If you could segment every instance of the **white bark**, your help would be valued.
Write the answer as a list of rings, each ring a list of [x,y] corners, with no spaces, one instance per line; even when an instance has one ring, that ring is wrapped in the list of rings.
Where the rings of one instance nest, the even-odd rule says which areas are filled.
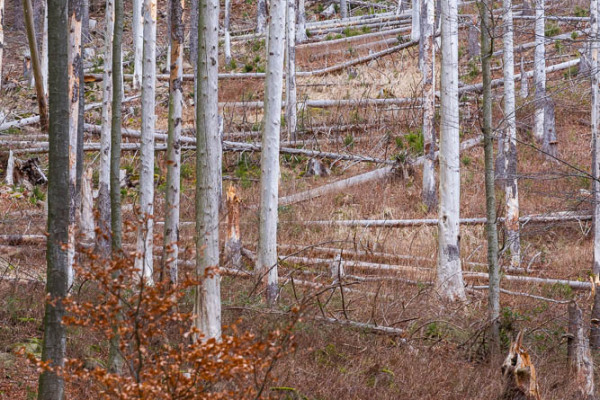
[[[4,0],[0,0],[0,91],[2,88],[2,84],[3,76],[2,72],[3,60],[4,36],[4,18],[5,2]]]
[[[544,0],[536,0],[535,5],[536,10],[535,15],[535,40],[536,42],[534,54],[534,75],[535,97],[534,126],[534,137],[538,142],[542,142],[544,135],[544,129],[546,92],[545,88],[546,84],[545,55],[545,5]]]
[[[228,65],[230,64],[232,59],[231,50],[230,26],[231,1],[232,0],[225,0],[224,13],[224,44],[225,64]]]
[[[297,116],[296,103],[296,51],[295,47],[296,39],[295,35],[296,31],[296,15],[295,0],[287,0],[287,13],[286,58],[286,119],[287,135],[288,141],[296,139]]]
[[[340,15],[342,19],[346,19],[348,16],[348,5],[347,0],[339,0],[340,14]]]
[[[298,0],[297,26],[296,39],[296,43],[301,43],[305,42],[308,38],[306,32],[306,17],[305,4],[305,0]]]
[[[6,185],[10,186],[14,185],[14,176],[15,158],[13,154],[12,150],[9,150],[9,157],[7,163],[5,181]]]
[[[440,162],[440,194],[438,236],[439,243],[436,287],[441,297],[448,300],[466,300],[461,267],[459,235],[460,231],[459,223],[460,211],[460,170],[459,147],[458,57],[458,11],[457,0],[441,0],[442,47],[441,78],[441,115],[440,148],[439,158]]]
[[[503,16],[504,29],[503,36],[503,47],[504,101],[504,113],[506,141],[504,141],[505,175],[506,229],[510,260],[510,266],[517,269],[520,265],[520,250],[519,209],[516,140],[516,118],[514,72],[513,29],[512,0],[503,0],[504,11]]]
[[[42,37],[41,56],[41,60],[42,78],[44,90],[47,97],[48,93],[48,11],[47,0],[44,6],[44,16]],[[2,3],[5,0],[0,0]]]
[[[203,282],[196,292],[196,300],[194,305],[195,325],[207,338],[220,338],[221,331],[220,274],[214,269],[219,267],[219,202],[218,193],[221,179],[219,172],[220,143],[218,105],[218,30],[219,0],[199,0],[197,80],[196,127],[197,131],[197,150],[196,171],[197,175],[196,192],[196,263],[198,276]]]
[[[420,37],[420,0],[413,0],[412,11],[412,24],[411,37],[411,41],[419,41]]]
[[[94,240],[95,236],[95,228],[93,210],[92,176],[92,169],[88,168],[84,174],[82,181],[81,192],[81,207],[80,230],[84,240],[90,242]]]
[[[591,0],[590,5],[591,28],[590,37],[591,35],[590,50],[592,96],[591,115],[592,153],[592,174],[595,179],[592,186],[593,190],[593,199],[594,241],[593,274],[600,275],[600,184],[598,180],[600,177],[600,140],[599,136],[600,124],[599,114],[600,102],[600,91],[599,86],[600,80],[600,76],[598,72],[599,63],[598,58],[599,47],[598,40],[599,31],[598,20],[598,0]]]
[[[523,99],[527,98],[529,94],[528,80],[528,76],[526,72],[525,71],[524,62],[524,58],[522,55],[520,65],[520,85],[521,83],[520,90],[520,97]]]
[[[146,0],[133,0],[132,28],[133,34],[134,62],[133,84],[133,88],[137,90],[141,87],[142,81],[143,65],[142,65],[144,41],[144,31],[143,27],[144,23],[143,11],[143,5]]]
[[[153,238],[154,182],[154,147],[155,113],[156,55],[156,43],[157,5],[156,0],[144,0],[143,5],[143,72],[141,104],[141,126],[140,185],[139,216],[140,220],[138,225],[135,266],[141,277],[149,284],[153,284]]]
[[[258,0],[257,7],[257,23],[256,34],[265,34],[267,27],[267,0]]]
[[[423,134],[425,159],[423,165],[423,177],[422,198],[423,202],[430,211],[437,206],[437,198],[434,155],[435,151],[435,133],[434,129],[435,109],[435,51],[433,39],[434,37],[434,24],[435,20],[434,9],[434,0],[422,0],[421,11],[423,18],[421,29],[422,56],[423,94],[423,126],[422,130]]]
[[[396,16],[399,16],[403,11],[404,6],[403,5],[403,0],[398,0],[397,3],[397,7],[395,13]]]
[[[268,35],[268,49],[267,78],[265,84],[265,108],[261,160],[261,175],[259,245],[256,272],[262,275],[268,275],[267,294],[267,300],[270,305],[275,303],[278,295],[277,262],[277,239],[279,164],[279,143],[280,133],[284,52],[285,20],[285,2],[271,1]]]

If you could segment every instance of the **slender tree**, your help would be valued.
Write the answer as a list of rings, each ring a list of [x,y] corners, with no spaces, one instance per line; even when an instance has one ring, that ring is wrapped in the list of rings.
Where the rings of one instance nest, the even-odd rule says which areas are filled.
[[[305,4],[305,0],[297,0],[298,2],[297,22],[296,43],[301,43],[305,42],[308,38],[306,32],[306,17]]]
[[[411,37],[411,41],[418,41],[420,38],[420,21],[421,19],[420,14],[421,10],[420,1],[422,0],[412,0],[413,4],[412,5],[412,22]]]
[[[287,0],[286,28],[287,26],[286,43],[286,123],[288,140],[296,140],[296,135],[297,120],[296,99],[296,34],[296,5],[295,0]]]
[[[198,19],[198,0],[190,0],[190,24],[189,31],[190,29],[189,38],[190,42],[189,49],[189,56],[190,64],[193,65],[195,72],[197,61],[198,39],[198,27],[197,23]]]
[[[347,0],[339,0],[340,14],[340,15],[342,19],[346,19],[348,16],[348,7]]]
[[[510,261],[510,266],[516,268],[520,266],[520,242],[519,207],[517,168],[516,127],[515,90],[514,75],[513,17],[512,12],[512,0],[503,0],[503,59],[504,93],[504,126],[505,138],[504,142],[505,172],[505,193],[506,215],[505,225],[507,237]]]
[[[535,40],[534,63],[535,108],[534,115],[534,136],[537,141],[541,143],[544,137],[545,105],[546,97],[546,83],[545,60],[545,5],[544,0],[536,0],[535,5]]]
[[[488,304],[492,344],[491,349],[497,355],[500,349],[500,333],[499,329],[500,323],[499,269],[498,262],[498,239],[496,221],[496,206],[494,172],[494,158],[492,120],[492,101],[493,103],[491,80],[492,82],[490,63],[493,51],[492,43],[493,33],[493,27],[491,19],[493,9],[491,0],[483,0],[478,3],[481,21],[481,54],[483,89],[483,104],[482,108],[483,118],[483,125],[485,168],[486,217],[487,255],[489,274],[489,297]]]
[[[442,38],[441,55],[441,120],[439,161],[440,167],[440,196],[438,234],[439,245],[438,250],[437,278],[436,287],[441,297],[448,300],[466,300],[461,267],[459,235],[460,197],[459,125],[458,78],[458,9],[457,0],[441,0],[441,34]]]
[[[257,24],[256,33],[262,34],[266,32],[268,15],[267,12],[267,0],[258,0],[257,7]]]
[[[36,94],[40,116],[40,123],[43,131],[48,131],[48,108],[43,83],[43,75],[36,39],[35,26],[33,16],[33,8],[30,0],[23,0],[23,5],[26,30],[28,40],[33,72],[35,79]]]
[[[435,172],[435,132],[434,128],[435,112],[435,51],[433,39],[434,37],[434,25],[435,19],[434,12],[434,0],[422,0],[421,5],[421,31],[420,38],[422,46],[422,61],[421,70],[423,78],[423,95],[424,99],[423,106],[423,132],[425,160],[423,164],[423,176],[422,199],[428,210],[434,209],[437,205],[437,197]]]
[[[528,79],[524,65],[524,58],[525,57],[521,56],[520,65],[520,73],[521,77],[520,82],[521,83],[520,90],[520,97],[523,99],[527,98],[529,94]]]
[[[195,326],[208,338],[217,338],[221,336],[221,320],[220,277],[216,269],[219,264],[219,200],[218,195],[221,182],[219,161],[221,148],[220,144],[218,106],[218,28],[219,0],[199,0],[199,13],[198,26],[199,44],[197,64],[197,95],[196,110],[197,152],[196,171],[197,175],[196,190],[196,255],[197,273],[202,282],[201,286],[197,288],[194,306]]]
[[[0,91],[2,87],[3,74],[2,73],[3,59],[4,37],[4,18],[5,2],[4,0],[0,0]]]
[[[154,209],[154,150],[155,110],[156,58],[156,30],[157,18],[156,9],[157,5],[156,0],[144,0],[143,16],[144,20],[143,29],[144,33],[142,94],[141,101],[142,105],[141,114],[142,119],[141,132],[141,149],[140,194],[140,223],[138,227],[136,267],[140,271],[140,275],[150,284],[152,283],[153,269],[153,231],[154,223],[153,219]]]
[[[69,125],[69,102],[68,45],[65,39],[69,35],[66,0],[48,0],[49,34],[49,47],[53,55],[53,61],[49,69],[49,149],[47,243],[47,269],[46,292],[50,300],[45,303],[44,332],[42,347],[42,361],[47,362],[54,367],[63,367],[66,350],[66,330],[62,322],[65,311],[62,299],[66,297],[69,289],[68,276],[69,267],[67,245],[69,238],[70,204],[64,201],[66,195],[68,199],[73,188],[69,183],[69,163],[76,163],[69,149],[69,130],[64,128]],[[43,370],[40,376],[38,394],[39,400],[62,400],[64,396],[64,380],[56,371]]]
[[[183,18],[184,0],[170,0],[171,34],[171,50],[170,85],[167,150],[167,181],[164,240],[162,264],[163,269],[168,269],[171,283],[176,283],[178,275],[177,267],[178,259],[179,224],[180,198],[180,174],[181,152],[182,113],[183,103],[182,82],[183,74],[183,52],[184,30]]]
[[[143,65],[142,61],[143,59],[144,37],[144,18],[143,16],[144,2],[148,0],[133,0],[132,25],[133,37],[134,59],[133,86],[136,90],[140,88],[142,83]]]
[[[231,51],[230,28],[231,0],[225,0],[224,11],[224,44],[225,62],[228,66],[231,62],[232,58]]]
[[[283,72],[285,20],[285,2],[271,1],[270,14],[268,44],[267,78],[265,84],[265,95],[264,120],[262,136],[261,173],[259,244],[256,271],[261,276],[267,276],[267,301],[271,306],[276,302],[278,294],[277,251],[278,190],[279,178],[279,141],[280,134]]]
[[[106,24],[104,58],[103,89],[102,122],[99,177],[98,194],[98,224],[101,234],[98,239],[98,247],[101,254],[107,259],[110,252],[110,220],[111,216],[110,195],[110,163],[111,141],[111,129],[113,86],[112,66],[113,50],[113,40],[115,20],[114,9],[115,7],[114,0],[106,0],[105,16]]]

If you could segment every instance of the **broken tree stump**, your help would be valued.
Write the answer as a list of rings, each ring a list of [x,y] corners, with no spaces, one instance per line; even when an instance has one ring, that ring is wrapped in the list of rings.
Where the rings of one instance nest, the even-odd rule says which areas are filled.
[[[224,247],[225,259],[228,264],[230,262],[233,267],[238,270],[242,268],[242,245],[240,233],[240,199],[237,194],[235,186],[231,185],[228,190],[226,196],[227,220],[227,234]]]

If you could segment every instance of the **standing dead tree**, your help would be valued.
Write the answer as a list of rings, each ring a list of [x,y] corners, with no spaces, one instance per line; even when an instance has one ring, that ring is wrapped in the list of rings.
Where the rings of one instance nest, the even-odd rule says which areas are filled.
[[[593,194],[594,247],[592,271],[596,288],[594,292],[594,302],[591,315],[590,334],[590,344],[595,349],[600,349],[600,290],[600,280],[597,278],[600,277],[600,166],[600,139],[599,135],[600,125],[600,92],[599,85],[600,77],[598,69],[600,65],[598,58],[599,46],[598,41],[599,37],[598,4],[598,0],[591,0],[590,5],[590,31],[591,41],[590,52],[591,74],[591,128],[592,166],[591,171],[594,179],[592,184]]]
[[[508,400],[541,400],[540,390],[538,385],[536,371],[529,354],[522,344],[523,335],[523,331],[520,331],[515,339],[511,344],[509,352],[502,366],[502,374],[504,378],[504,390],[501,398]]]
[[[578,390],[582,400],[594,400],[597,398],[595,394],[594,371],[594,366],[588,339],[585,332],[582,314],[582,310],[580,309],[575,301],[571,301],[568,306],[569,324],[568,353],[569,363],[571,371],[574,375]]]

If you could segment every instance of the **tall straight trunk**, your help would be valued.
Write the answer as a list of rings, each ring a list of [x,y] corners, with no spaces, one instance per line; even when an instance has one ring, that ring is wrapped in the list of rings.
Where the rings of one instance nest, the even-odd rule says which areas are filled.
[[[48,55],[48,6],[46,1],[44,12],[43,30],[42,35],[41,58],[42,78],[43,82],[44,92],[47,97],[48,93],[48,64],[49,60]]]
[[[111,216],[110,193],[110,173],[111,129],[113,86],[113,76],[112,72],[113,54],[113,40],[115,20],[115,5],[114,0],[106,0],[105,16],[106,22],[104,57],[103,90],[102,121],[99,177],[98,194],[98,226],[101,233],[98,240],[98,246],[100,253],[103,257],[108,258],[110,254],[110,220]]]
[[[435,9],[434,4],[434,0],[422,0],[421,5],[421,13],[422,19],[421,28],[422,58],[423,62],[421,67],[423,78],[423,127],[424,153],[426,157],[423,164],[423,175],[422,198],[423,202],[429,210],[435,209],[438,203],[436,186],[435,169],[435,132],[434,128],[435,112],[435,49],[433,40],[434,36]]]
[[[423,0],[413,0],[412,9],[412,22],[411,37],[411,41],[418,41],[420,38],[420,9],[421,7],[419,2]]]
[[[340,15],[342,19],[346,19],[348,16],[348,7],[347,0],[339,0],[340,14]]]
[[[76,215],[78,212],[78,198],[77,171],[80,160],[78,149],[79,109],[80,95],[80,90],[83,90],[80,75],[80,67],[82,62],[81,53],[81,0],[69,0],[69,34],[68,38],[69,48],[69,89],[70,102],[68,130],[69,130],[69,157],[76,161],[69,164],[69,182],[70,188],[68,200],[71,210],[69,218],[69,240],[68,244],[69,264],[69,285],[73,282],[73,265],[75,254],[75,245]]]
[[[519,208],[517,166],[516,129],[515,89],[514,76],[514,57],[512,0],[503,0],[503,50],[504,101],[505,139],[504,143],[505,171],[505,192],[506,214],[505,226],[507,234],[508,247],[511,267],[516,268],[520,267],[520,241]]]
[[[0,91],[2,88],[2,82],[3,76],[2,72],[3,60],[4,36],[4,16],[5,2],[4,0],[0,0]]]
[[[598,70],[599,65],[598,58],[599,23],[598,18],[598,0],[590,0],[590,35],[591,39],[590,46],[591,78],[591,94],[592,98],[591,113],[592,157],[592,174],[594,178],[592,186],[593,192],[593,212],[594,246],[592,272],[597,283],[600,274],[600,184],[597,179],[600,179],[600,152],[599,123],[600,91],[598,86],[600,82],[600,78]],[[596,287],[591,317],[590,345],[595,349],[600,349],[600,284],[596,283]]]
[[[581,400],[596,400],[594,376],[594,364],[589,345],[589,341],[585,333],[582,310],[578,306],[575,300],[568,305],[569,325],[569,334],[570,348],[568,353],[569,359],[568,359],[571,372],[575,375],[575,381]]]
[[[143,16],[144,2],[148,0],[133,0],[132,26],[133,36],[134,59],[133,88],[137,90],[141,87],[142,81],[143,65],[142,65],[144,42],[144,18]]]
[[[144,20],[143,30],[144,34],[143,61],[143,74],[141,104],[141,143],[140,198],[140,222],[138,226],[137,241],[137,248],[138,256],[135,261],[135,265],[140,274],[148,283],[152,285],[153,267],[153,231],[154,223],[153,219],[154,209],[154,160],[155,108],[156,58],[156,30],[157,18],[156,9],[157,5],[156,0],[144,0],[143,16]]]
[[[195,72],[197,64],[198,36],[198,23],[197,25],[198,17],[198,0],[190,0],[190,28],[189,26],[190,34],[189,33],[190,40],[189,49],[190,63],[194,68]]]
[[[546,89],[545,54],[545,5],[544,0],[536,0],[535,7],[535,40],[534,63],[534,76],[535,98],[534,125],[534,137],[540,144],[543,140],[544,132]]]
[[[403,0],[398,0],[397,3],[396,12],[395,10],[395,15],[398,16],[403,12],[404,4]]]
[[[73,0],[73,4],[76,4],[79,9],[79,40],[80,44],[79,49],[77,67],[76,71],[79,90],[77,129],[77,154],[76,177],[76,220],[77,226],[81,228],[80,223],[83,211],[82,207],[83,203],[84,147],[85,97],[84,67],[85,55],[84,49],[86,42],[89,20],[89,4],[87,0]]]
[[[441,0],[441,40],[441,123],[439,161],[440,167],[440,196],[438,234],[439,245],[438,250],[437,279],[436,285],[439,295],[444,299],[452,301],[466,299],[461,268],[459,235],[460,199],[459,123],[458,80],[458,9],[457,0]]]
[[[232,59],[231,52],[230,28],[231,0],[225,0],[224,13],[224,44],[225,62],[228,66],[230,64]]]
[[[267,0],[258,0],[257,7],[257,24],[256,33],[262,34],[266,32],[268,15],[267,14]]]
[[[23,5],[26,30],[28,40],[33,72],[35,79],[35,84],[36,94],[40,116],[40,121],[41,127],[44,132],[49,130],[48,121],[48,110],[45,93],[43,85],[43,81],[41,64],[37,46],[34,20],[33,17],[33,8],[30,0],[23,0]]]
[[[286,123],[288,140],[296,140],[297,117],[296,102],[296,49],[295,47],[296,39],[295,35],[296,31],[296,7],[295,0],[287,0],[287,15],[286,56]]]
[[[180,171],[183,95],[182,90],[184,26],[183,22],[184,0],[170,0],[171,32],[171,58],[172,62],[170,66],[170,87],[167,150],[167,182],[163,254],[162,265],[163,269],[168,269],[171,284],[177,283],[178,271],[177,266],[178,258],[179,225],[180,203]]]
[[[53,62],[49,70],[49,124],[48,129],[49,137],[48,208],[47,229],[48,233],[46,258],[47,262],[46,293],[52,301],[45,302],[44,333],[42,348],[42,361],[48,361],[52,367],[63,367],[66,354],[66,330],[62,322],[65,311],[62,299],[66,297],[69,289],[68,276],[69,267],[68,252],[65,246],[69,240],[70,205],[64,199],[70,197],[70,193],[73,189],[69,183],[69,164],[75,162],[69,150],[69,131],[65,128],[69,123],[69,105],[68,46],[65,38],[68,37],[67,0],[48,0],[49,10],[49,48],[53,55]],[[64,380],[58,373],[45,370],[41,373],[39,381],[38,400],[62,400],[64,396]]]
[[[301,43],[305,42],[308,38],[306,32],[306,19],[305,0],[297,0],[298,2],[297,22],[296,43]]]
[[[259,242],[257,259],[256,272],[262,276],[268,276],[267,283],[267,301],[271,306],[276,302],[278,294],[277,249],[278,190],[280,169],[279,162],[279,149],[281,114],[284,48],[285,24],[285,2],[271,1],[268,46],[267,78],[265,84],[265,93],[264,120],[262,138],[261,169]]]
[[[196,190],[196,257],[197,273],[202,282],[201,286],[197,289],[194,310],[196,316],[195,325],[207,338],[217,338],[221,336],[220,274],[215,270],[219,265],[219,190],[221,182],[219,161],[221,148],[221,140],[219,132],[218,97],[218,28],[219,0],[199,0],[198,40],[197,78],[196,127],[197,152],[196,171],[197,175]]]
[[[482,108],[483,118],[483,127],[485,162],[486,221],[487,253],[489,276],[489,285],[488,308],[492,343],[491,348],[494,354],[499,354],[500,346],[500,333],[499,329],[500,321],[500,281],[498,261],[498,238],[496,222],[496,206],[494,172],[494,158],[492,120],[492,103],[491,72],[490,63],[493,51],[491,42],[493,35],[493,27],[491,19],[492,11],[492,0],[483,0],[478,3],[481,20],[481,56],[483,87],[483,104]]]
[[[123,83],[122,74],[122,45],[124,12],[123,0],[114,0],[114,22],[112,56],[112,100],[111,131],[110,185],[112,250],[113,255],[121,255],[122,249],[122,216],[121,207],[120,174],[121,140]],[[117,320],[113,325],[113,330],[115,334],[110,341],[108,368],[110,372],[116,373],[120,371],[124,360],[120,355],[118,328],[119,314]]]

